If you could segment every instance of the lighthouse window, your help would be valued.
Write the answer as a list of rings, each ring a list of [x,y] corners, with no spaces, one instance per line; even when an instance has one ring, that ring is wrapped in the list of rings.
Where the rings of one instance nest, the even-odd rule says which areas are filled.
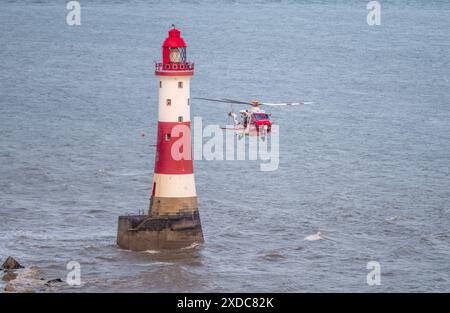
[[[183,117],[181,116],[178,117],[178,122],[183,122]]]
[[[188,97],[187,102],[188,107],[190,104],[190,99]]]
[[[177,65],[175,63],[173,66],[173,69],[177,69]]]
[[[169,106],[171,106],[171,99],[167,99],[166,101],[166,105]]]
[[[159,84],[160,88],[162,88],[162,81],[160,81]]]
[[[165,139],[166,141],[170,141],[171,137],[171,135],[172,134],[169,133],[165,134]]]
[[[170,69],[170,65],[168,64],[166,64],[166,69]]]
[[[183,82],[178,82],[178,88],[183,88]]]
[[[175,63],[180,63],[182,60],[182,54],[178,48],[169,48],[170,50],[169,56],[170,62]]]

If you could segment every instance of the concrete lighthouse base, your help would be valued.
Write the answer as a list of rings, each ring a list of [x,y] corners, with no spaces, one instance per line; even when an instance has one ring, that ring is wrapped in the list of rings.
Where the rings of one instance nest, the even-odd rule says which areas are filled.
[[[176,249],[186,247],[194,243],[203,243],[203,237],[200,219],[198,212],[188,214],[181,214],[174,216],[161,217],[163,216],[154,217],[149,215],[139,215],[119,216],[117,240],[117,243],[120,248],[136,251],[154,250],[163,249]]]

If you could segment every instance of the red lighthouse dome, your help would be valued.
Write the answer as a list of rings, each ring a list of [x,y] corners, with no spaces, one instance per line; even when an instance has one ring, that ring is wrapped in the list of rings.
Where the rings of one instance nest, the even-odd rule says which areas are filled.
[[[156,63],[156,68],[155,75],[171,75],[175,76],[180,75],[193,75],[194,63],[188,62],[187,59],[186,48],[186,44],[184,40],[181,36],[181,32],[173,25],[173,28],[168,32],[168,36],[165,40],[162,46],[162,63]]]
[[[185,41],[184,40],[181,36],[181,32],[177,29],[174,27],[168,32],[169,36],[170,37],[167,37],[163,44],[162,48],[169,47],[175,48],[182,47],[186,47]]]

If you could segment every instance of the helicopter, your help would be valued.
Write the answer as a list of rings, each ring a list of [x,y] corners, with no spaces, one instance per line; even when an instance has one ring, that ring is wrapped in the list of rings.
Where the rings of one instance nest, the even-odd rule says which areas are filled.
[[[259,136],[264,138],[266,136],[272,131],[272,122],[270,118],[271,114],[266,112],[259,107],[262,106],[297,106],[306,104],[310,104],[313,102],[306,102],[302,101],[296,102],[285,102],[279,103],[261,102],[257,100],[245,101],[222,98],[218,99],[197,97],[193,99],[226,103],[230,104],[251,105],[250,109],[240,110],[239,115],[232,109],[228,114],[229,117],[233,119],[234,126],[231,128],[224,126],[220,129],[235,131],[240,138],[245,135],[252,136]]]

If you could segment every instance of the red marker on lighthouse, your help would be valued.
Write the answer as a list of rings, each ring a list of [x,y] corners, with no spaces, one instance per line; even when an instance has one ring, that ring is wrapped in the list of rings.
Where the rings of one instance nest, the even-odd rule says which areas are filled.
[[[186,45],[179,30],[173,27],[162,46],[162,63],[157,63],[155,73],[159,80],[158,122],[154,177],[149,211],[149,215],[125,216],[119,216],[119,222],[117,242],[121,248],[139,251],[151,249],[166,248],[177,248],[189,245],[196,242],[203,242],[203,237],[198,209],[193,166],[190,130],[190,80],[194,72],[194,64],[187,61]]]

